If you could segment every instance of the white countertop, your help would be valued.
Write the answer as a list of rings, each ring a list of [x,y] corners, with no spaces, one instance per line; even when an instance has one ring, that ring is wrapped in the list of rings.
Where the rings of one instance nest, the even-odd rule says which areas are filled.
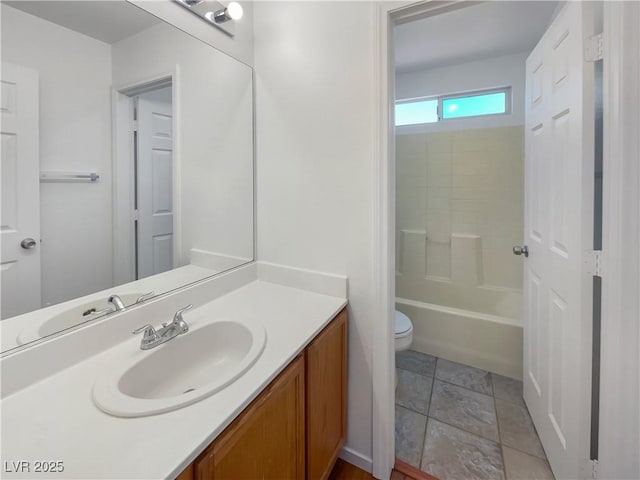
[[[267,338],[265,349],[259,359],[243,376],[221,391],[194,404],[172,412],[140,418],[118,418],[104,413],[95,406],[92,397],[92,388],[97,376],[117,363],[125,352],[139,348],[140,337],[133,337],[111,348],[16,392],[1,401],[2,428],[1,478],[161,479],[175,477],[217,436],[347,303],[345,298],[328,296],[257,280],[186,313],[184,319],[192,326],[214,319],[241,318],[261,322],[265,327]],[[36,461],[61,461],[65,465],[63,473],[12,473],[12,462],[28,461],[32,470]]]

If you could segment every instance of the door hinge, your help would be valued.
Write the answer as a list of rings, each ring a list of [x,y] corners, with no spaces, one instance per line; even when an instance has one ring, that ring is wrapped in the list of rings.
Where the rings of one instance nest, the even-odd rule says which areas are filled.
[[[604,59],[604,50],[603,35],[604,34],[600,33],[587,38],[585,41],[584,52],[585,57],[585,61],[590,62],[595,62]]]
[[[597,469],[598,465],[598,460],[592,460],[590,461],[592,468],[591,476],[592,480],[596,480],[598,477],[597,478],[598,473]]]
[[[587,273],[594,276],[602,277],[603,261],[602,254],[602,250],[593,250],[587,252],[587,257],[586,261],[587,267]]]
[[[137,131],[138,131],[138,121],[136,120],[135,119],[132,123],[132,127],[134,132]]]
[[[133,210],[133,219],[134,221],[138,221],[139,219],[139,211],[137,210]]]

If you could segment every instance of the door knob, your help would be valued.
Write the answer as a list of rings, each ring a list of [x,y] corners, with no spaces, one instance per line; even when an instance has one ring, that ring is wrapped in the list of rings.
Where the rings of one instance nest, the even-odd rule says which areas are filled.
[[[33,238],[26,238],[21,241],[20,246],[24,249],[32,249],[36,247],[37,243]]]
[[[522,246],[517,245],[513,247],[513,253],[516,255],[523,255],[526,257],[530,256],[529,255],[528,247],[526,245]]]

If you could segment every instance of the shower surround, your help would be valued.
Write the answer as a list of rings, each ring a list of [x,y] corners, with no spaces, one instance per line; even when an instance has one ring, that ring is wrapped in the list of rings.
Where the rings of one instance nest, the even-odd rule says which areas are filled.
[[[396,135],[397,208],[396,213],[396,286],[397,308],[412,317],[415,328],[414,349],[518,378],[522,370],[522,325],[521,320],[522,258],[512,255],[511,247],[522,243],[524,207],[524,130],[521,126]]]

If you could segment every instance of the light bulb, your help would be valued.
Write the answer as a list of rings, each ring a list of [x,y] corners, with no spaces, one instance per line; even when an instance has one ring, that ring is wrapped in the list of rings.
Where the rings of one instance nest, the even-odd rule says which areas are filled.
[[[238,20],[242,18],[243,14],[243,9],[241,5],[236,2],[232,2],[227,5],[226,12],[227,16],[234,20]]]

